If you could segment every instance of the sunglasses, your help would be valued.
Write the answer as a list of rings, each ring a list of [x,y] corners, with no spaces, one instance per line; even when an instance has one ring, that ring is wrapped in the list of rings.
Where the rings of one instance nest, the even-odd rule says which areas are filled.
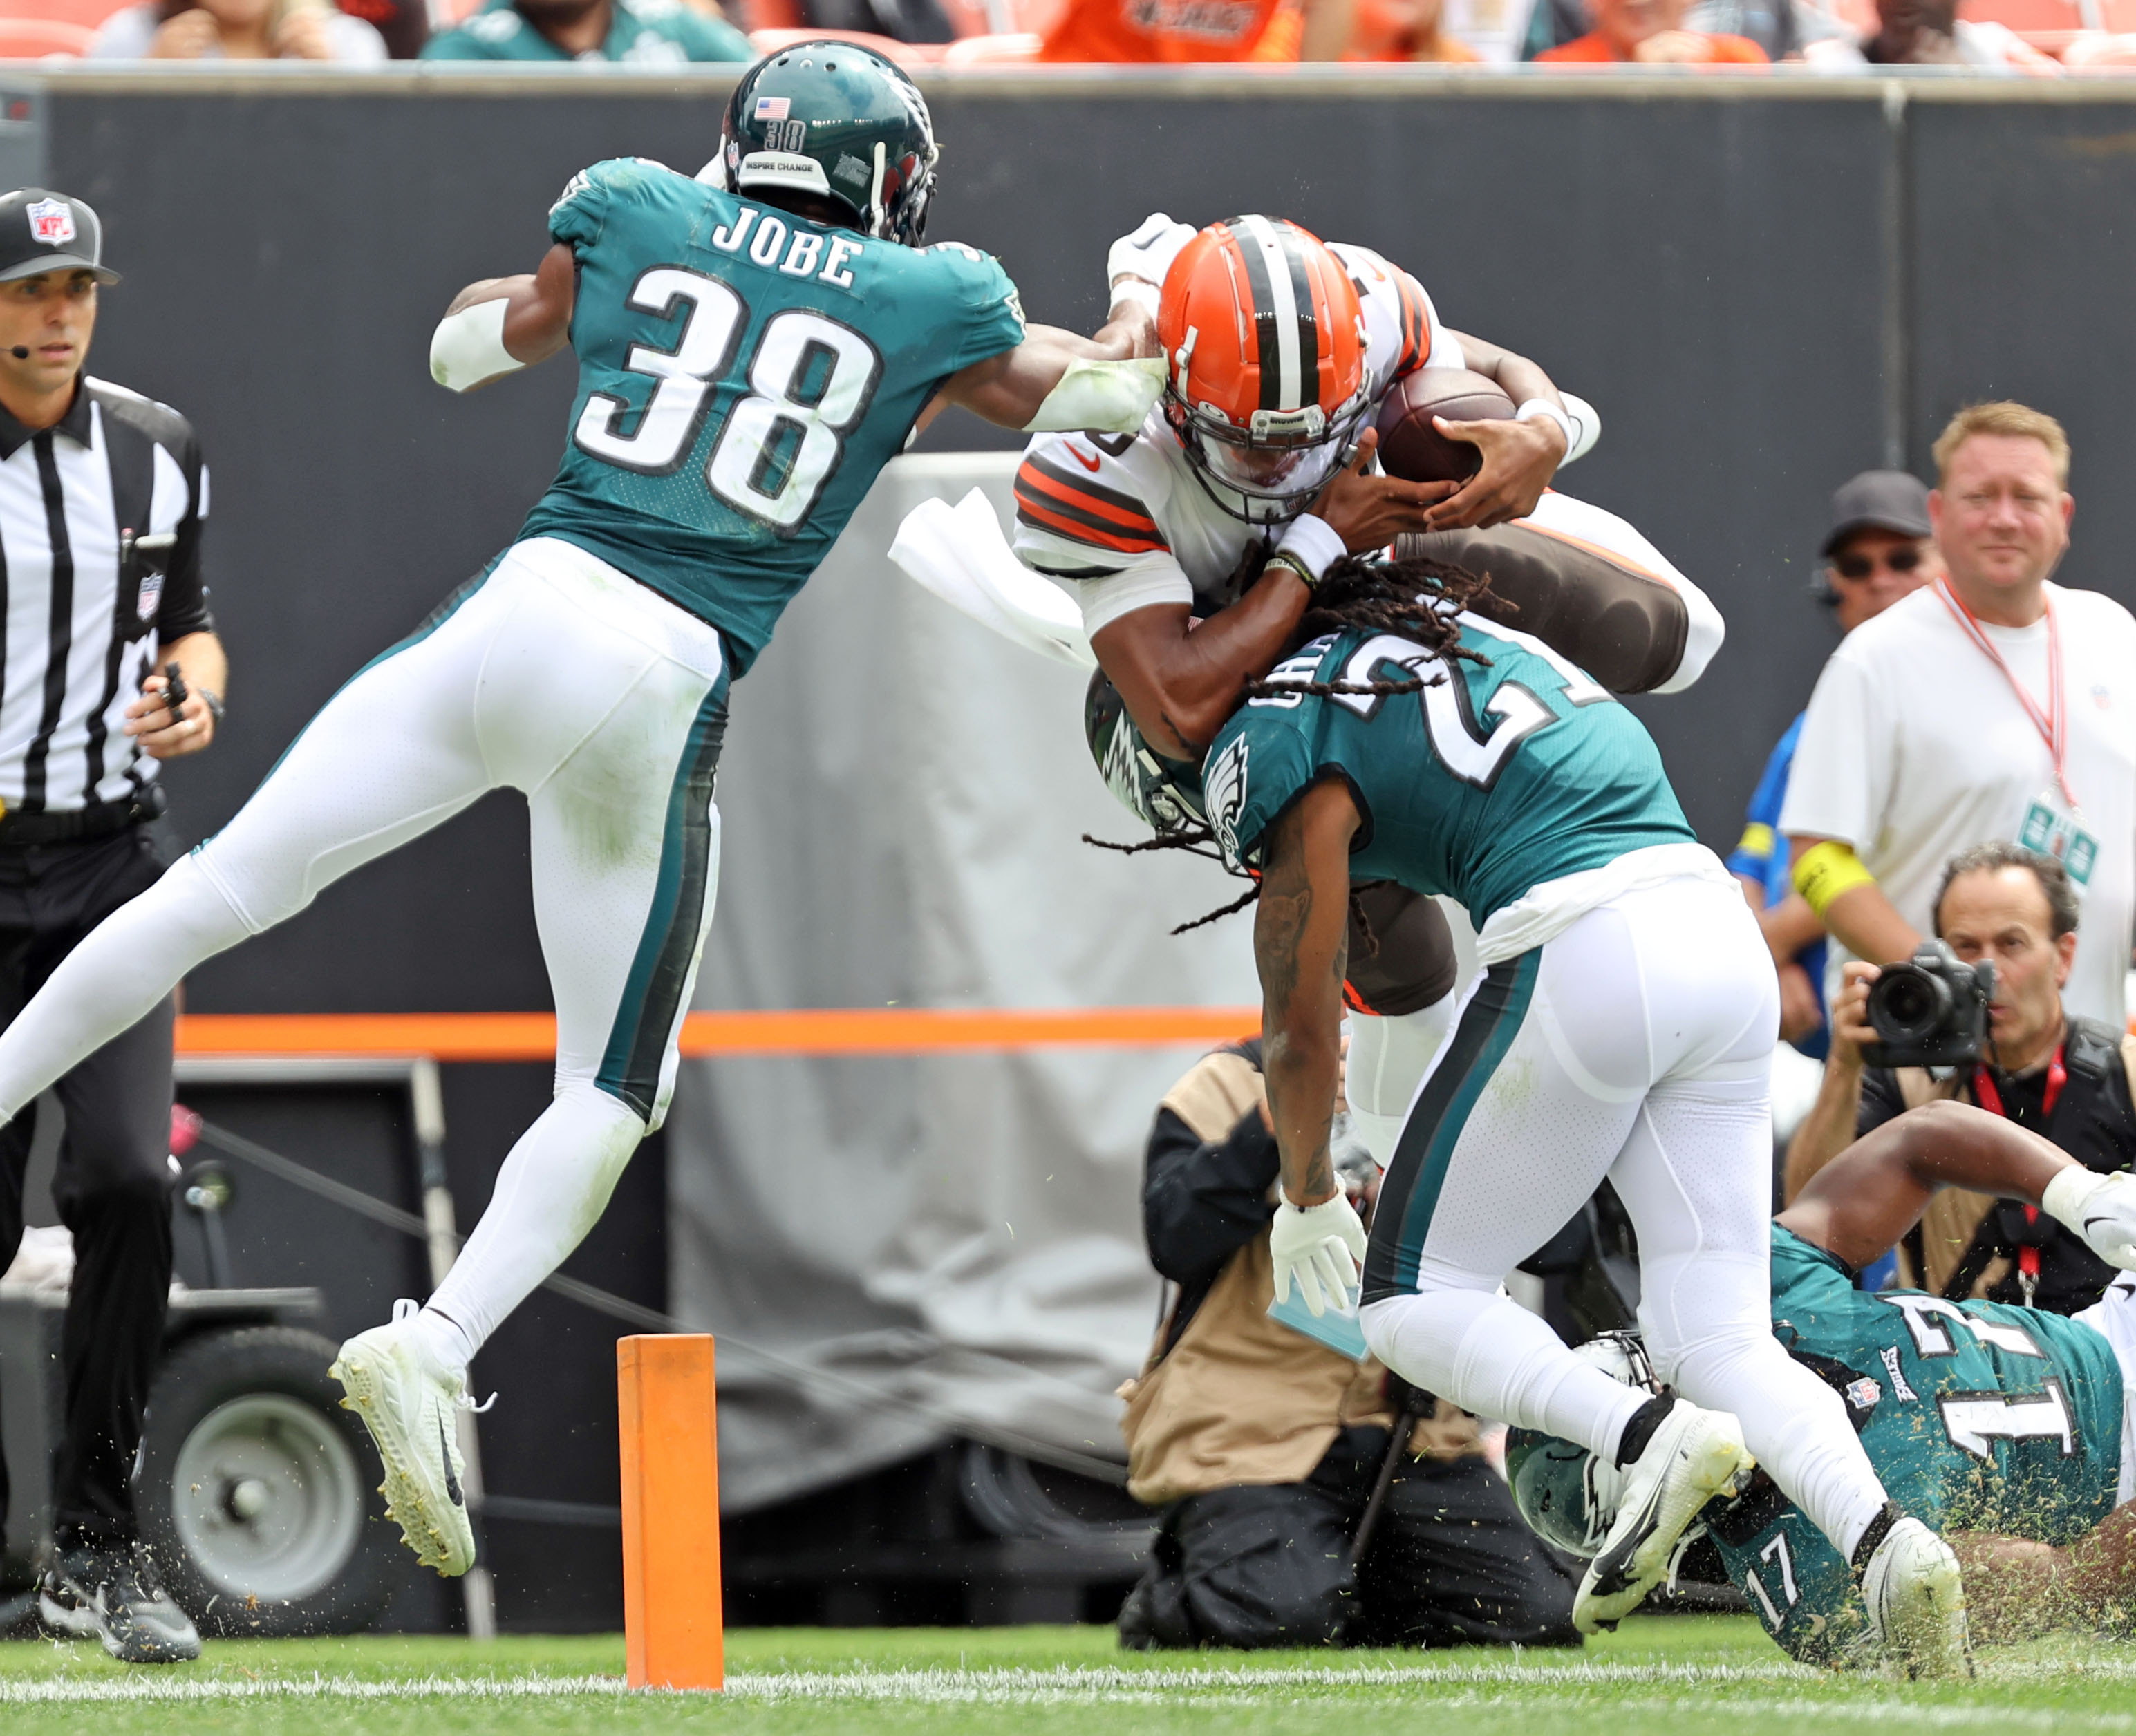
[[[1924,555],[1919,549],[1901,547],[1876,556],[1853,552],[1838,556],[1831,563],[1835,571],[1844,579],[1858,581],[1867,579],[1876,572],[1880,564],[1897,574],[1912,573],[1920,566]]]

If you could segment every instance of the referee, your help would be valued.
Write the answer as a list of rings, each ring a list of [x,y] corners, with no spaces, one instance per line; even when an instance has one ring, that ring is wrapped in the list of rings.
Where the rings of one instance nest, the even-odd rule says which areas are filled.
[[[12,1020],[65,956],[109,913],[150,886],[168,861],[157,763],[208,746],[221,713],[226,662],[206,607],[199,556],[209,482],[191,425],[172,410],[85,373],[102,286],[119,279],[104,266],[102,224],[88,204],[63,194],[29,188],[0,196],[0,1025]],[[173,1007],[170,1001],[81,1064],[56,1085],[66,1119],[53,1195],[75,1243],[75,1272],[64,1323],[65,1438],[55,1463],[56,1559],[41,1586],[41,1613],[56,1631],[98,1637],[112,1656],[138,1663],[197,1657],[199,1638],[140,1549],[129,1475],[163,1335],[172,1259],[169,1200]],[[0,1130],[0,1268],[19,1245],[32,1117]]]

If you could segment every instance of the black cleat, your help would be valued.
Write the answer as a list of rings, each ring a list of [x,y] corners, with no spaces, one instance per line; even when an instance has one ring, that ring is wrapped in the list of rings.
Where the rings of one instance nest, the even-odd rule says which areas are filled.
[[[198,1659],[201,1643],[193,1624],[163,1588],[151,1558],[144,1549],[124,1548],[67,1549],[45,1577],[39,1594],[39,1612],[46,1628],[69,1637],[96,1637],[109,1656],[128,1663],[165,1663]]]

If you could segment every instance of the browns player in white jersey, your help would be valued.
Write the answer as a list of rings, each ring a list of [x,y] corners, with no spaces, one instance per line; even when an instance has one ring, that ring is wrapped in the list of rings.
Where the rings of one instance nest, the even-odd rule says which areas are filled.
[[[1048,434],[1032,440],[1016,480],[1016,555],[1075,594],[1102,673],[1085,715],[1093,750],[1116,794],[1158,831],[1199,817],[1199,762],[1213,732],[1289,645],[1320,576],[1342,555],[1396,546],[1491,573],[1495,590],[1519,608],[1515,622],[1616,691],[1673,691],[1693,682],[1721,641],[1721,619],[1705,597],[1627,522],[1546,487],[1559,465],[1594,444],[1593,410],[1566,404],[1538,365],[1494,345],[1448,329],[1418,280],[1366,247],[1321,242],[1290,222],[1247,215],[1196,231],[1158,215],[1114,246],[1109,263],[1117,319],[1136,301],[1153,315],[1169,374],[1165,395],[1135,435]],[[1353,1117],[1384,1162],[1415,1085],[1451,1021],[1455,975],[1452,937],[1437,904],[1387,882],[1358,890],[1369,927],[1352,929],[1348,998],[1354,1021],[1347,1093]],[[1521,407],[1517,420],[1441,424],[1481,449],[1482,468],[1467,483],[1413,483],[1370,473],[1377,405],[1400,378],[1429,366],[1485,373]]]

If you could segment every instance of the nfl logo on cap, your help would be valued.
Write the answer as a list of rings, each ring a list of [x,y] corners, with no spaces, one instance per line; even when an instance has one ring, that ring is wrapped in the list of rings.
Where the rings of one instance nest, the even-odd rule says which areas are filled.
[[[56,247],[75,240],[77,231],[70,206],[64,200],[47,199],[34,201],[27,206],[26,210],[32,239],[43,245]]]
[[[784,96],[760,96],[755,100],[752,119],[760,121],[787,119],[789,112],[790,99]]]

